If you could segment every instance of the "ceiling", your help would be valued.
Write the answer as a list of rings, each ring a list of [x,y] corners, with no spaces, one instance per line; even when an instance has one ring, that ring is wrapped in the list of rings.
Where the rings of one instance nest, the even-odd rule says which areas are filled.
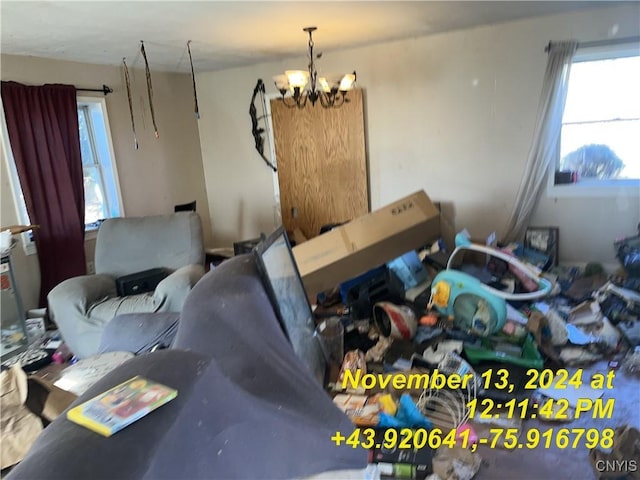
[[[466,1],[359,1],[355,2],[271,1],[153,1],[104,2],[86,1],[13,1],[1,0],[0,4],[1,20],[1,53],[34,56],[102,64],[119,65],[125,56],[129,66],[140,67],[143,61],[139,51],[140,40],[144,40],[146,52],[151,68],[155,70],[186,72],[190,69],[186,44],[190,39],[195,71],[210,71],[274,60],[306,53],[307,38],[302,27],[316,25],[319,29],[314,35],[316,51],[320,52],[430,34],[529,17],[612,5],[607,1]]]

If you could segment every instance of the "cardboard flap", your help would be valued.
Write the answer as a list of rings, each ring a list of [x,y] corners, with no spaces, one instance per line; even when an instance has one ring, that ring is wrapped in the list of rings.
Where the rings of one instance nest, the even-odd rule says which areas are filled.
[[[298,267],[301,276],[303,277],[307,274],[334,262],[338,261],[350,253],[349,243],[342,229],[337,228],[312,239],[293,248],[294,257]]]

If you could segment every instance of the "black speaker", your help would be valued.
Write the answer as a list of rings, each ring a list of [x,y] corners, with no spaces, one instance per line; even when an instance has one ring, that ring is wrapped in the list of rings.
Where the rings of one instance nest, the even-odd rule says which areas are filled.
[[[120,277],[116,279],[116,285],[118,296],[136,295],[142,293],[154,291],[159,283],[170,274],[170,270],[163,268],[155,268],[149,270],[143,271]]]

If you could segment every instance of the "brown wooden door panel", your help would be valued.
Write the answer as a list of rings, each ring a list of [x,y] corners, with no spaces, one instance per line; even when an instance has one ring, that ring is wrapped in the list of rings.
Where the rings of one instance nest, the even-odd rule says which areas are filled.
[[[278,167],[278,176],[283,224],[289,232],[298,227],[309,239],[317,235],[322,225],[347,221],[367,213],[369,204],[364,128],[363,96],[360,88],[349,92],[350,102],[333,109],[324,109],[318,104],[312,107],[310,103],[303,109],[290,109],[277,99],[271,101],[271,109],[275,148]],[[295,208],[297,218],[293,213]]]

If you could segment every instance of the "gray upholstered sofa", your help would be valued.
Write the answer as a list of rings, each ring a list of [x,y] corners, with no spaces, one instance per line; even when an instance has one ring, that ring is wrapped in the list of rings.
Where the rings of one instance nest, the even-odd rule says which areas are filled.
[[[96,354],[105,325],[118,314],[150,312],[180,312],[188,293],[204,273],[204,251],[201,220],[195,212],[181,212],[167,215],[109,219],[102,224],[98,232],[95,254],[95,275],[88,275],[71,278],[59,284],[48,295],[49,315],[57,325],[65,341],[74,354],[81,358]],[[122,297],[117,297],[116,278],[154,268],[166,268],[173,272],[158,284],[155,291]]]

